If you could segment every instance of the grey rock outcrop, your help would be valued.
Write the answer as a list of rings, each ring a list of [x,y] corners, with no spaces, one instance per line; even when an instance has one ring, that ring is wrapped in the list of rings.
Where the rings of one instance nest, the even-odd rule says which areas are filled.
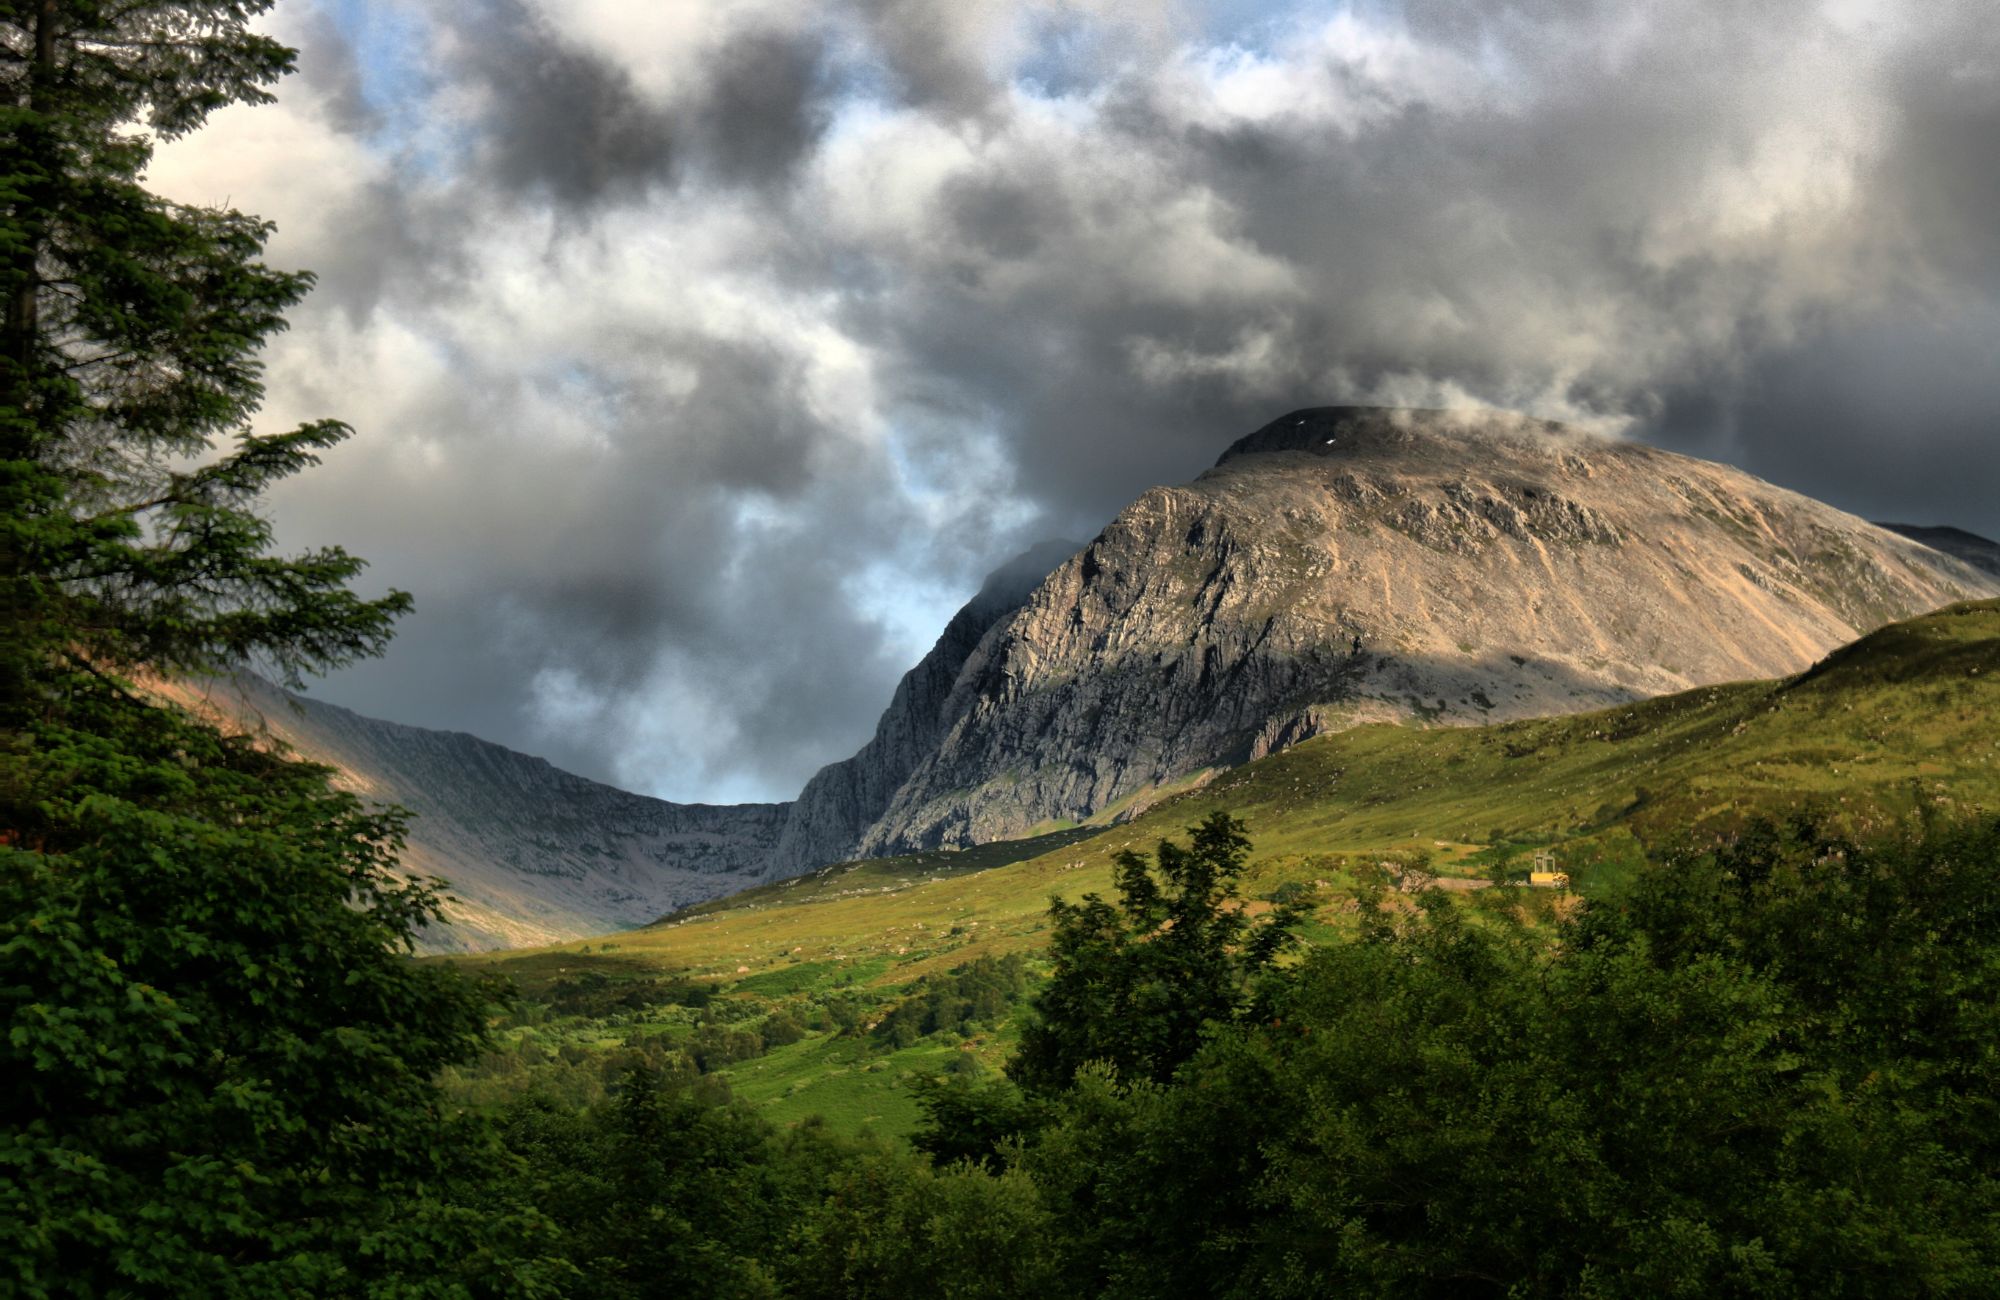
[[[851,758],[827,766],[812,777],[792,805],[772,857],[771,874],[788,877],[849,856],[887,810],[909,775],[932,753],[956,719],[952,710],[954,687],[968,659],[989,630],[1016,613],[1054,568],[1080,549],[1072,542],[1048,541],[1029,549],[990,574],[977,594],[953,616],[929,653],[901,679],[872,739]]]

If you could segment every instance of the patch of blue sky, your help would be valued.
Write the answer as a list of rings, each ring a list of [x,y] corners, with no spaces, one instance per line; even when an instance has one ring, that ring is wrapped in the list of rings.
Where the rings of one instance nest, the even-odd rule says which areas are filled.
[[[1011,79],[1020,91],[1042,99],[1086,99],[1100,89],[1116,56],[1117,43],[1102,23],[1072,9],[1043,14],[1030,34],[1027,55],[1013,68]]]
[[[1031,34],[1028,53],[1013,70],[1013,79],[1024,91],[1045,98],[1087,97],[1102,84],[1118,55],[1117,18],[1108,20],[1087,11],[1064,8],[1044,11]],[[1277,34],[1313,17],[1355,8],[1383,8],[1390,0],[1372,0],[1331,6],[1291,0],[1210,0],[1185,10],[1192,24],[1186,38],[1199,47],[1234,46],[1255,53],[1268,52]]]
[[[1191,23],[1181,37],[1194,51],[1252,61],[1279,58],[1286,43],[1296,34],[1344,16],[1370,26],[1397,30],[1403,25],[1403,0],[1344,0],[1343,4],[1313,3],[1308,0],[1215,0],[1186,10]],[[1108,83],[1117,75],[1124,48],[1114,20],[1087,11],[1065,8],[1043,11],[1029,34],[1026,53],[1009,72],[1017,92],[1047,103],[1088,103],[1098,101]]]
[[[1379,9],[1388,5],[1364,0],[1360,3],[1327,4],[1302,3],[1298,0],[1213,0],[1193,8],[1199,24],[1198,40],[1207,45],[1236,45],[1253,51],[1268,49],[1273,34],[1300,22],[1323,20],[1344,11]]]
[[[1312,3],[1299,0],[1221,0],[1198,7],[1200,20],[1198,42],[1212,49],[1232,49],[1254,59],[1275,56],[1289,37],[1302,29],[1310,30],[1344,18],[1365,26],[1390,31],[1404,31],[1407,27],[1404,0],[1344,0],[1340,3]]]
[[[363,100],[371,111],[374,127],[364,142],[373,150],[425,175],[439,175],[449,170],[452,160],[466,150],[462,128],[439,121],[432,102],[441,82],[426,56],[432,42],[431,26],[418,7],[403,0],[317,0],[320,7],[353,51]]]
[[[932,648],[952,616],[978,588],[978,578],[951,581],[930,571],[921,559],[892,556],[873,561],[842,580],[841,590],[856,611],[880,631],[883,655],[891,662],[913,667]]]
[[[892,428],[883,445],[900,490],[930,531],[867,565],[843,582],[843,590],[857,609],[884,631],[885,648],[912,664],[929,650],[954,612],[977,591],[988,571],[1017,553],[1030,529],[1043,519],[1038,507],[1004,489],[1012,477],[997,432],[954,432],[951,466],[913,450],[908,432]],[[978,516],[978,531],[998,548],[991,555],[966,555],[962,545],[967,539],[950,536],[970,516]],[[939,562],[954,556],[962,557],[959,563]]]
[[[1011,492],[1014,470],[1005,449],[1010,444],[1000,430],[970,422],[952,429],[947,441],[934,435],[921,438],[908,429],[892,426],[883,444],[900,493],[928,524],[942,531],[964,516],[968,508],[976,505],[988,531],[1010,536],[1038,521],[1039,509]],[[936,448],[949,446],[949,463],[942,463]]]

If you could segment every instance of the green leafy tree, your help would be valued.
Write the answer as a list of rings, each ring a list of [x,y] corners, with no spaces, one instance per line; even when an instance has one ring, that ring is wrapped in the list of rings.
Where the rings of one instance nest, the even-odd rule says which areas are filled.
[[[912,1146],[928,1155],[937,1166],[948,1166],[965,1161],[996,1169],[1008,1144],[1026,1141],[1048,1121],[1047,1105],[1006,1080],[978,1080],[969,1074],[939,1072],[914,1075],[907,1084],[925,1118],[911,1137]],[[971,1061],[970,1057],[959,1056],[956,1060]]]
[[[347,588],[360,563],[337,549],[278,557],[256,498],[346,433],[336,421],[263,436],[248,426],[262,393],[256,351],[311,282],[258,261],[268,226],[241,213],[176,206],[138,184],[154,138],[189,131],[222,104],[262,101],[292,53],[246,28],[263,1],[5,0],[0,18],[0,618],[0,1053],[0,1293],[26,1295],[537,1294],[533,1220],[502,1206],[472,1211],[452,1190],[489,1168],[487,1138],[444,1113],[433,1081],[441,1066],[470,1058],[483,1038],[486,996],[446,971],[408,961],[411,936],[436,914],[437,894],[394,873],[402,819],[329,789],[327,770],[289,761],[149,703],[125,683],[134,672],[265,667],[289,678],[378,650],[407,597],[363,600]]]
[[[1124,1084],[1087,1069],[1022,1160],[1064,1235],[1068,1291],[1111,1296],[1981,1296],[2000,1286],[2000,1148],[1996,1148],[1994,1036],[2000,972],[2000,821],[1990,819],[1885,843],[1855,846],[1812,825],[1755,826],[1722,851],[1680,854],[1652,868],[1616,903],[1592,902],[1550,938],[1432,893],[1415,909],[1364,913],[1356,941],[1317,947],[1273,999],[1273,1016],[1216,1033],[1170,1084]]]
[[[1166,1080],[1197,1051],[1207,1027],[1234,1022],[1253,1006],[1256,982],[1290,942],[1301,914],[1298,903],[1284,904],[1254,923],[1241,905],[1238,884],[1250,848],[1242,822],[1218,811],[1191,829],[1188,848],[1161,840],[1154,862],[1127,849],[1114,858],[1116,906],[1091,893],[1074,905],[1058,898],[1050,903],[1052,976],[1034,1001],[1034,1012],[1007,1073],[1029,1091],[1051,1092],[1063,1090],[1087,1062],[1104,1061],[1122,1078]]]

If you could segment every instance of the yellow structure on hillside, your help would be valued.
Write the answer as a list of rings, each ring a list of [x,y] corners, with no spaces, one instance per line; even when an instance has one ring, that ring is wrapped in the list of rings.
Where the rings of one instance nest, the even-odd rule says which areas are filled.
[[[1570,888],[1570,876],[1565,872],[1557,869],[1555,856],[1551,850],[1544,849],[1536,852],[1528,883],[1533,887],[1564,889]]]

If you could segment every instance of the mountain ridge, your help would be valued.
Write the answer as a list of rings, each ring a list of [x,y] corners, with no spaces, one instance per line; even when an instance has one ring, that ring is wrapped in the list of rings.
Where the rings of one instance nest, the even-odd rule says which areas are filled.
[[[2000,576],[2000,544],[1987,538],[1953,526],[1925,525],[1891,522],[1878,522],[1879,527],[1921,543],[1993,575]]]
[[[435,730],[380,720],[282,689],[249,675],[220,681],[149,684],[150,691],[232,730],[264,734],[302,757],[335,768],[334,784],[370,801],[403,806],[415,814],[401,862],[406,873],[447,879],[446,926],[431,926],[420,939],[427,953],[553,943],[647,922],[664,912],[759,882],[790,804],[682,805],[620,790],[466,733]]]
[[[1571,713],[1719,682],[1792,673],[1871,628],[1960,599],[2000,594],[2000,575],[1731,468],[1504,413],[1325,407],[1292,412],[1236,440],[1192,483],[1143,492],[1086,545],[1046,542],[995,570],[900,682],[866,745],[816,774],[792,802],[732,806],[678,805],[612,789],[475,738],[376,721],[253,682],[234,703],[198,702],[336,767],[351,790],[417,811],[406,866],[453,881],[452,925],[425,937],[431,949],[548,943],[619,929],[749,886],[850,859],[955,848],[1143,812],[1150,800],[1319,734],[1367,723],[1464,724]]]

